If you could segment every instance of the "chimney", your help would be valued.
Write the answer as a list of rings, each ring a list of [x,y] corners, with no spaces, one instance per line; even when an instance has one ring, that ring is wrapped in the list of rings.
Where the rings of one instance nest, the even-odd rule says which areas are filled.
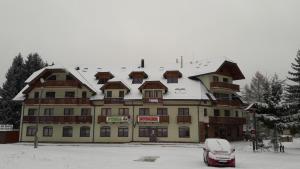
[[[145,66],[144,59],[141,59],[141,68],[144,68]]]
[[[181,62],[180,60],[181,66],[179,67],[183,68],[183,56],[181,56]]]

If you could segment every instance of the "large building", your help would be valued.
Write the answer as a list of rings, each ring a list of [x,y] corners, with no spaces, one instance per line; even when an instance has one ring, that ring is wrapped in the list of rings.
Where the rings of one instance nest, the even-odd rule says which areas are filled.
[[[20,130],[20,141],[33,141],[37,123],[38,129],[37,134],[40,142],[94,142],[98,143],[137,142],[157,141],[162,142],[201,142],[210,137],[219,137],[231,140],[241,140],[245,118],[240,97],[236,94],[239,90],[239,86],[232,81],[244,79],[243,75],[236,63],[220,58],[211,60],[194,61],[184,65],[177,63],[169,66],[153,65],[145,65],[143,61],[136,67],[106,67],[87,68],[83,67],[69,68],[55,65],[46,67],[32,74],[26,81],[27,86],[13,99],[23,102]]]

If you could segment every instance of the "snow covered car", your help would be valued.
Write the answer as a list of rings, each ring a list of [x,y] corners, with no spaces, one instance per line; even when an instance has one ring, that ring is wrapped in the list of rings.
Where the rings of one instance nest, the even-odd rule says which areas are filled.
[[[228,141],[224,139],[220,139],[210,138],[211,139],[206,139],[204,144],[203,151],[204,149],[203,156],[204,162],[209,166],[220,166],[235,167],[235,153],[234,155],[235,150]]]

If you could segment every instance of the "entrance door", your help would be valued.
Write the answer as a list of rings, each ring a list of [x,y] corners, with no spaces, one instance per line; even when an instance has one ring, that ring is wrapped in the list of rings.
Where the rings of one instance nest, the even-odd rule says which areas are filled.
[[[157,129],[153,127],[151,128],[149,128],[149,141],[152,142],[157,142]]]

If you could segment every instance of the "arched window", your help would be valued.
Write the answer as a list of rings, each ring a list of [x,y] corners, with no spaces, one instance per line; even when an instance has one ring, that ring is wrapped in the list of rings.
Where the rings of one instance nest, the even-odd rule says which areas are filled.
[[[52,137],[53,133],[53,127],[49,126],[45,126],[43,129],[43,136],[46,137]]]
[[[27,127],[26,136],[34,136],[36,131],[36,130],[35,126],[29,126]]]
[[[124,126],[123,128],[122,126],[118,128],[118,137],[128,137],[128,127]]]
[[[188,127],[179,127],[179,137],[182,138],[189,138],[190,136],[190,128]]]
[[[90,127],[86,126],[82,126],[80,129],[80,137],[90,137]]]
[[[73,132],[73,128],[70,126],[66,126],[64,127],[63,128],[63,137],[72,137]]]
[[[104,126],[100,128],[100,137],[110,137],[110,127],[108,126]]]

